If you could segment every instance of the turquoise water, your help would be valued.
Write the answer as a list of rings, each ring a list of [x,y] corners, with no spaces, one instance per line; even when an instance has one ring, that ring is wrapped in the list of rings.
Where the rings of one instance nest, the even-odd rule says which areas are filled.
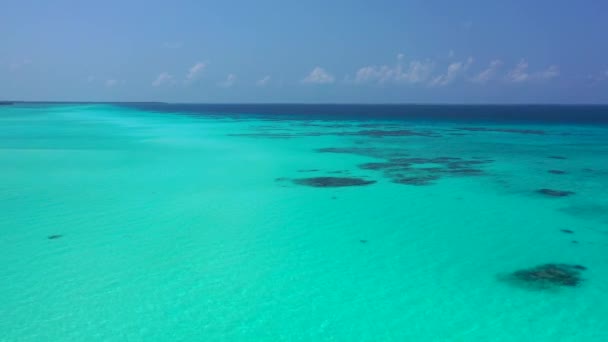
[[[0,107],[0,341],[558,341],[608,341],[608,137],[606,126],[563,124],[452,123],[447,121],[309,120],[301,117],[281,120],[245,115],[185,115],[113,105],[21,105]],[[507,280],[512,272],[549,263],[583,265],[579,285],[538,288]],[[293,181],[313,177],[355,177],[376,183],[349,187],[309,187]],[[362,166],[371,163],[389,163],[400,158],[411,164],[398,170]],[[568,196],[554,197],[538,193],[539,188],[574,192]],[[467,166],[450,168],[446,157],[466,162]],[[395,183],[408,178],[411,184]]]

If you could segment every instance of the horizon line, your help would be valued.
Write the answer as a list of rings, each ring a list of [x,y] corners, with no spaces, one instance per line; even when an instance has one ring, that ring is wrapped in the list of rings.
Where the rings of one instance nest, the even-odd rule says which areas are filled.
[[[44,103],[59,104],[156,104],[179,105],[275,105],[299,105],[303,106],[326,105],[333,105],[337,106],[344,105],[377,106],[608,106],[608,103],[554,103],[548,102],[544,103],[498,103],[481,102],[461,103],[439,102],[440,103],[420,102],[180,102],[158,101],[82,101],[40,100],[0,100],[0,104],[19,104],[36,103],[40,104]]]

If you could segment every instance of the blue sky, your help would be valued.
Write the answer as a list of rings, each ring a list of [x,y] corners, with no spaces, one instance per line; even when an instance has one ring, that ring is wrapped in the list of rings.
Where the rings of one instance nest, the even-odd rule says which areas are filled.
[[[244,102],[489,103],[608,103],[608,2],[601,0],[577,1],[556,0],[368,1],[266,1],[132,1],[0,0],[0,99],[96,101]]]

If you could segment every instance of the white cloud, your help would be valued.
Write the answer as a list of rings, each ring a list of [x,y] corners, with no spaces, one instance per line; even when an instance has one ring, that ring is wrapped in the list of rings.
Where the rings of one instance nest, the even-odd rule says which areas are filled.
[[[355,74],[354,83],[361,84],[371,83],[382,84],[392,83],[403,84],[427,84],[431,86],[444,86],[449,84],[466,72],[473,62],[473,58],[469,57],[466,61],[455,62],[448,65],[446,73],[433,77],[432,73],[435,68],[435,62],[430,60],[414,60],[405,66],[401,62],[403,58],[399,55],[397,65],[393,66],[384,65],[378,66],[367,66],[359,69]]]
[[[429,78],[435,66],[435,63],[428,60],[424,61],[416,61],[410,62],[408,73],[402,76],[404,77],[404,80],[410,83],[421,83],[426,82]]]
[[[174,79],[172,75],[166,72],[163,72],[158,75],[158,77],[152,82],[152,86],[157,87],[167,84],[173,84],[175,83]]]
[[[228,74],[226,80],[222,81],[218,83],[218,86],[226,88],[230,87],[234,85],[237,79],[237,76],[233,74]]]
[[[323,68],[317,66],[311,71],[309,75],[305,77],[302,81],[303,83],[316,84],[330,84],[334,82],[335,80],[334,76],[325,71]]]
[[[358,84],[373,83],[381,84],[390,83],[422,83],[428,80],[434,67],[434,63],[428,60],[424,61],[413,60],[405,69],[400,62],[404,58],[400,54],[398,64],[394,66],[383,65],[379,66],[368,66],[360,68],[355,75],[354,82]]]
[[[560,74],[559,68],[555,65],[552,65],[544,71],[539,72],[535,74],[532,75],[537,78],[546,80],[554,78],[559,76]]]
[[[482,71],[474,77],[471,80],[475,83],[483,84],[495,78],[498,71],[501,67],[502,67],[503,63],[502,61],[497,59],[490,62],[488,68]]]
[[[202,62],[198,62],[190,68],[188,73],[186,76],[186,82],[191,82],[197,79],[200,75],[205,69],[207,65],[205,65],[207,64]]]
[[[392,78],[393,70],[392,68],[385,65],[381,66],[369,66],[363,67],[358,70],[355,75],[355,83],[365,83],[379,81],[377,82],[381,83],[390,78]]]
[[[473,62],[473,58],[469,57],[466,62],[456,62],[452,63],[448,66],[446,74],[439,75],[431,80],[429,84],[431,86],[445,86],[453,82],[457,77],[465,72],[470,66]]]
[[[527,71],[528,67],[528,63],[524,60],[521,60],[516,66],[515,68],[510,71],[507,75],[507,79],[508,81],[516,83],[523,82],[529,79],[529,74]]]
[[[256,85],[260,87],[264,87],[264,86],[268,85],[271,79],[271,77],[267,75],[256,82]]]
[[[547,70],[531,73],[528,70],[528,62],[522,59],[506,76],[507,81],[515,83],[520,83],[528,81],[547,80],[552,79],[560,75],[559,69],[557,66],[553,65],[546,69]]]

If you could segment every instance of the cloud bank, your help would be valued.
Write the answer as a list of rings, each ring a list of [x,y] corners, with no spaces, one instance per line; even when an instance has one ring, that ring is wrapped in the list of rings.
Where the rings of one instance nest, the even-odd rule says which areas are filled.
[[[201,73],[205,70],[207,66],[206,63],[200,62],[198,62],[190,68],[186,76],[186,82],[191,82],[199,78]]]
[[[329,84],[334,83],[335,79],[333,75],[330,74],[322,68],[317,66],[300,82],[310,84]]]
[[[479,73],[471,79],[472,82],[480,84],[484,84],[496,78],[499,69],[502,67],[503,63],[501,60],[496,59],[496,60],[491,61],[488,67]]]
[[[174,79],[172,75],[166,72],[163,72],[158,75],[158,77],[152,82],[152,86],[157,87],[159,87],[166,84],[174,84]]]
[[[392,65],[370,65],[361,67],[355,71],[354,76],[346,75],[342,83],[358,85],[417,85],[429,87],[443,87],[458,83],[467,82],[482,85],[492,82],[499,82],[505,84],[521,84],[532,82],[548,81],[560,77],[560,68],[556,65],[552,65],[543,70],[531,71],[526,60],[522,59],[512,68],[503,71],[505,64],[501,59],[494,59],[484,68],[473,71],[474,58],[470,57],[464,60],[454,60],[454,54],[451,49],[447,58],[429,59],[416,59],[406,62],[403,54],[398,54],[396,63]],[[167,72],[160,73],[152,82],[152,86],[156,87],[179,84],[188,85],[199,79],[208,66],[203,62],[198,62],[189,68],[183,81],[177,81],[173,75]],[[336,77],[322,67],[316,66],[299,82],[303,84],[329,85],[336,82]],[[225,79],[215,84],[224,88],[232,87],[237,81],[237,76],[230,72]],[[264,87],[271,83],[271,75],[267,75],[250,84],[259,87]],[[114,86],[117,82],[107,81],[106,86]],[[608,71],[602,71],[602,77],[608,77]],[[440,71],[442,63],[445,71]]]
[[[553,65],[543,71],[533,72],[532,73],[528,71],[529,64],[526,60],[522,59],[514,68],[507,73],[506,78],[507,81],[513,83],[521,83],[531,81],[536,81],[549,80],[558,77],[560,74],[559,68],[557,66]]]

